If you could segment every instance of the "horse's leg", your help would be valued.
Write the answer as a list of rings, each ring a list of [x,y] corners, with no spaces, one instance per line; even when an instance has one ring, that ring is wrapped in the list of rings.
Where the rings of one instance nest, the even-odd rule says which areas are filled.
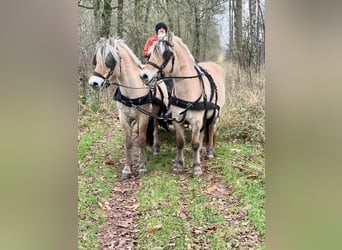
[[[139,149],[139,175],[140,177],[144,175],[147,171],[146,166],[146,132],[148,127],[149,117],[148,117],[144,115],[140,117],[139,122],[139,134],[137,138],[137,144],[139,148],[138,151]]]
[[[196,124],[191,124],[192,128],[192,141],[193,159],[193,176],[199,176],[202,174],[200,158],[200,149],[202,144],[201,140],[203,137],[204,136],[200,135],[200,127],[201,123],[194,123]]]
[[[183,125],[180,124],[176,122],[173,122],[174,125],[176,133],[176,138],[177,154],[173,170],[173,173],[178,174],[182,173],[184,169],[184,155],[183,151],[184,145],[184,130]]]
[[[206,152],[206,156],[209,160],[214,158],[214,149],[213,151],[214,145],[214,140],[216,133],[216,119],[214,119],[210,125],[209,125],[207,129],[208,129],[208,142]]]
[[[156,119],[154,119],[154,123],[153,140],[153,155],[158,155],[160,152],[160,145],[158,135],[158,120]]]
[[[128,178],[132,175],[131,168],[132,164],[133,166],[132,151],[133,145],[132,132],[132,128],[130,122],[123,118],[120,119],[120,120],[125,136],[125,148],[126,158],[126,162],[122,171],[122,175],[121,179],[123,180]]]

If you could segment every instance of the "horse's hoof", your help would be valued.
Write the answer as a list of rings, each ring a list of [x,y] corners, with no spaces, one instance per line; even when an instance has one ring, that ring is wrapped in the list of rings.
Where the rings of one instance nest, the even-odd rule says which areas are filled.
[[[208,155],[207,153],[207,159],[210,160],[214,158],[214,154],[213,153],[209,153]]]
[[[147,169],[139,169],[139,177],[141,177],[145,175],[147,171]]]
[[[173,169],[173,173],[177,175],[179,175],[183,173],[183,167],[179,165],[174,165]]]
[[[202,171],[200,166],[195,166],[193,169],[193,175],[194,177],[201,176],[202,175]]]
[[[206,157],[209,161],[210,160],[214,158],[214,153],[212,149],[208,149],[207,152]]]
[[[182,172],[179,168],[174,168],[173,170],[173,174],[179,175],[182,174],[183,170]]]
[[[123,171],[121,176],[121,180],[124,180],[130,178],[132,175],[132,173],[130,172]]]
[[[160,146],[161,145],[157,144],[155,145],[154,145],[152,149],[153,153],[153,155],[158,155],[160,152]]]

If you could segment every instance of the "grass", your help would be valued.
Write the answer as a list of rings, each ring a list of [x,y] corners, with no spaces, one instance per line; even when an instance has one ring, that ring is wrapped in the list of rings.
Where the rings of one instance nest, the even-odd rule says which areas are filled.
[[[261,237],[265,237],[265,194],[264,169],[264,158],[258,155],[259,151],[254,151],[255,149],[252,144],[230,144],[220,143],[216,150],[217,154],[221,156],[215,160],[217,164],[216,171],[223,176],[223,180],[227,185],[232,184],[234,185],[235,194],[241,198],[241,207],[248,207],[248,215],[251,225],[257,229]],[[252,175],[249,173],[255,173]]]
[[[265,119],[264,98],[264,79],[262,74],[255,76],[252,83],[246,75],[233,65],[226,65],[230,69],[227,78],[227,105],[222,109],[218,129],[217,143],[215,151],[216,157],[211,161],[202,160],[202,165],[209,169],[209,173],[222,177],[222,183],[227,187],[232,187],[232,192],[227,195],[236,197],[237,202],[227,205],[219,198],[205,192],[212,184],[206,177],[192,178],[189,173],[192,155],[188,132],[185,147],[185,160],[187,172],[179,176],[173,175],[172,170],[173,160],[176,154],[174,132],[168,133],[160,129],[161,153],[157,156],[153,156],[150,149],[147,149],[147,166],[148,172],[140,181],[136,199],[139,204],[138,211],[138,231],[135,249],[232,249],[240,247],[232,243],[239,241],[239,235],[247,227],[257,230],[262,242],[251,246],[239,246],[254,249],[264,249],[265,227],[265,154],[264,150],[265,136],[264,123]],[[108,103],[108,95],[103,99],[99,98],[80,111],[80,117],[79,150],[78,154],[79,166],[79,249],[98,249],[97,234],[105,219],[104,215],[98,204],[105,201],[109,196],[113,185],[116,181],[117,171],[121,170],[123,136],[121,127],[114,119],[110,113],[116,110],[115,104]],[[247,221],[241,221],[237,224],[231,224],[227,219],[227,214],[238,214],[244,209],[248,210]],[[103,164],[107,157],[117,162],[117,168]]]
[[[78,203],[79,225],[78,231],[79,249],[94,249],[98,248],[97,239],[97,235],[99,228],[104,222],[105,218],[103,212],[99,207],[99,203],[101,203],[108,198],[111,192],[113,183],[116,181],[117,171],[113,166],[104,164],[103,161],[108,150],[115,152],[114,149],[117,144],[121,143],[120,138],[114,137],[109,138],[108,131],[111,131],[109,126],[110,125],[104,122],[103,123],[97,122],[102,119],[104,114],[100,115],[95,113],[87,117],[87,120],[83,120],[84,124],[80,124],[87,132],[83,134],[79,142],[79,151],[78,155],[79,165],[79,174]],[[112,156],[117,160],[121,159],[121,154],[118,152]],[[91,129],[86,129],[88,125]],[[96,147],[96,151],[92,150]]]

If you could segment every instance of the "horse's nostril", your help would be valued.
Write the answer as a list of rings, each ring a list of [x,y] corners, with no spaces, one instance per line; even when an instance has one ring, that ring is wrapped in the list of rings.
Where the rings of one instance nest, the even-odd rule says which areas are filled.
[[[142,77],[142,79],[148,79],[148,75],[147,74],[143,74]]]
[[[94,87],[95,86],[98,86],[98,83],[97,82],[93,82]]]

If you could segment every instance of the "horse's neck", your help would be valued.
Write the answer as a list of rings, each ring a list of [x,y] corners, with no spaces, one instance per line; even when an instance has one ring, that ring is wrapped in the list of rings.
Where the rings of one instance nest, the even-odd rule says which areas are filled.
[[[202,93],[202,87],[199,78],[195,78],[185,79],[179,78],[181,79],[173,79],[174,83],[175,93],[176,97],[182,99],[189,101],[195,101]],[[184,77],[197,75],[198,74],[195,68],[194,69],[195,64],[193,60],[189,57],[183,55],[186,53],[180,52],[176,53],[175,65],[178,62],[178,66],[175,69],[173,76],[180,76]]]
[[[122,94],[130,98],[137,98],[146,95],[148,91],[146,87],[146,89],[143,88],[145,87],[142,82],[139,76],[140,72],[140,68],[139,67],[124,49],[121,49],[120,52],[122,58],[121,59],[121,72],[119,78],[119,80],[120,84],[128,87],[130,88],[120,87],[120,92],[121,90]],[[133,88],[139,88],[137,89],[131,89]]]

